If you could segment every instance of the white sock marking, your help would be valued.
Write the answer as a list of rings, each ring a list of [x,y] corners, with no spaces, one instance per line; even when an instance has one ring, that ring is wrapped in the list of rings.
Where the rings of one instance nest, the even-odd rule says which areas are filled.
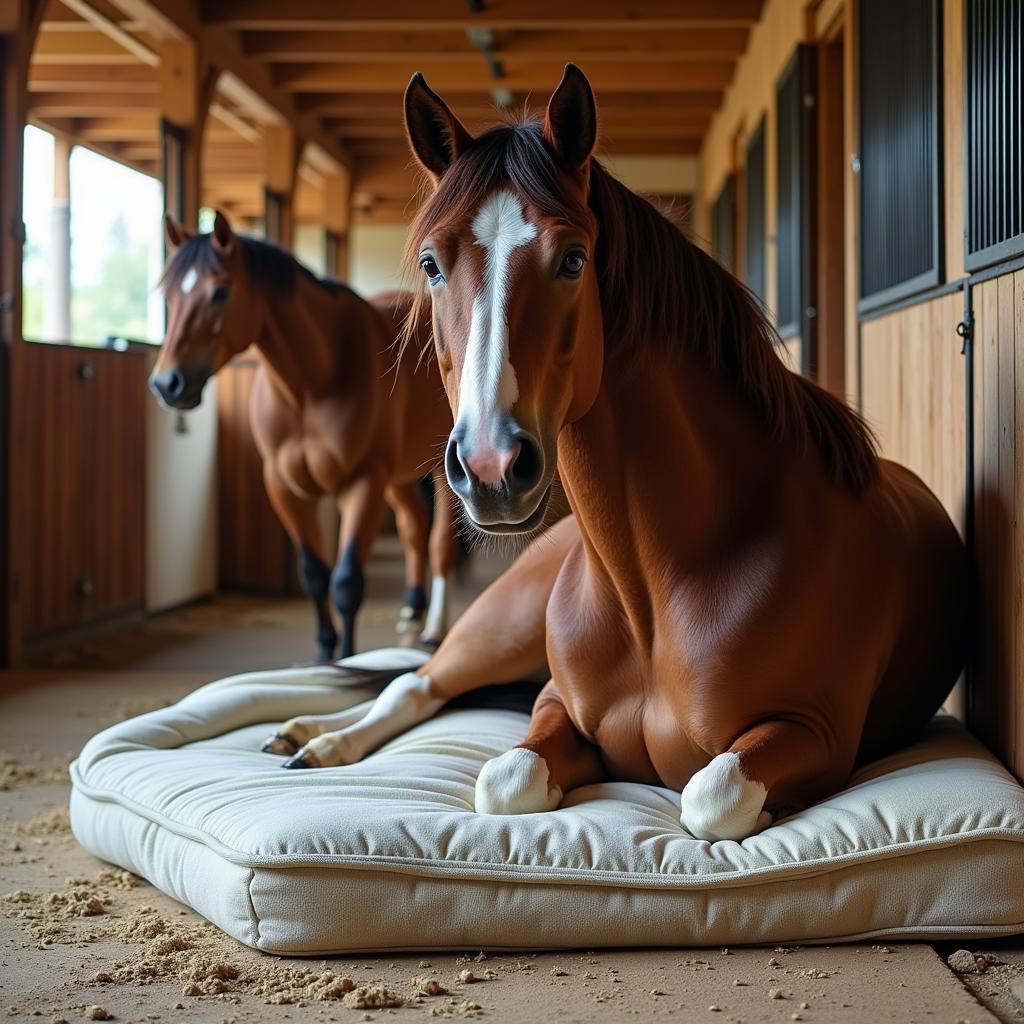
[[[510,361],[507,316],[508,269],[513,251],[537,237],[537,226],[525,220],[522,202],[510,192],[501,190],[489,197],[481,206],[471,226],[477,243],[486,250],[484,278],[480,291],[474,299],[467,352],[459,388],[458,423],[467,422],[471,434],[486,430],[495,410],[509,411],[519,396],[515,371]]]
[[[447,632],[449,613],[449,595],[447,578],[442,576],[434,576],[432,580],[430,599],[422,636],[429,640],[441,640]]]
[[[742,772],[739,754],[731,752],[718,755],[704,768],[693,775],[682,792],[681,801],[681,824],[696,838],[712,841],[744,839],[754,834],[769,823],[761,814],[767,794],[765,786],[759,782],[748,779]]]
[[[561,801],[563,791],[557,786],[550,783],[548,765],[537,753],[523,748],[515,748],[485,763],[478,777],[475,792],[475,808],[478,813],[505,815],[543,812],[555,809]]]
[[[430,677],[410,672],[397,677],[385,687],[364,717],[357,723],[340,731],[324,734],[311,740],[308,745],[322,765],[350,764],[360,760],[384,743],[412,727],[430,718],[444,705],[445,701],[430,695]]]

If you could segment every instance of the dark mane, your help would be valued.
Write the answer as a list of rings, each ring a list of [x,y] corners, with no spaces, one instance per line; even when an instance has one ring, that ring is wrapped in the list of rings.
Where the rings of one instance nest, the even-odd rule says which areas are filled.
[[[652,346],[690,350],[703,357],[714,371],[731,381],[777,437],[817,448],[831,479],[858,493],[877,477],[878,465],[872,434],[856,412],[811,381],[788,371],[777,354],[779,338],[754,295],[701,249],[689,242],[680,230],[650,203],[627,189],[594,159],[591,164],[588,208],[581,207],[566,192],[554,154],[543,139],[538,120],[501,124],[482,134],[442,178],[434,195],[425,201],[413,225],[406,253],[406,267],[412,280],[421,240],[442,222],[470,217],[485,197],[497,187],[507,186],[527,198],[544,215],[598,228],[595,265],[599,276],[607,356],[627,358]],[[412,322],[425,298],[420,287]],[[636,273],[641,266],[657,273]]]
[[[254,288],[264,289],[275,297],[289,299],[294,296],[297,281],[300,276],[334,294],[349,292],[348,286],[334,279],[319,277],[301,263],[290,253],[278,246],[244,235],[235,235],[241,245],[247,272]],[[223,267],[219,256],[213,244],[211,234],[194,234],[183,243],[172,253],[159,284],[166,290],[179,286],[191,267],[201,276],[221,271]]]

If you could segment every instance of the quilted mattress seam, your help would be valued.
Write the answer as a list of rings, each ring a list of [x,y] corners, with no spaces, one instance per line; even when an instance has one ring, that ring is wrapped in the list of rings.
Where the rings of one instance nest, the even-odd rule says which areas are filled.
[[[358,870],[382,870],[426,877],[444,876],[483,881],[505,878],[534,883],[616,886],[628,883],[634,887],[654,889],[698,889],[739,888],[759,884],[763,879],[780,875],[796,879],[831,873],[857,862],[891,860],[918,852],[993,840],[1024,844],[1024,829],[991,826],[953,834],[893,843],[877,849],[861,850],[805,861],[766,865],[758,868],[728,868],[698,875],[663,874],[587,867],[559,868],[548,866],[360,854],[253,854],[234,849],[203,830],[191,827],[137,802],[119,792],[92,787],[81,778],[77,760],[70,765],[72,784],[83,797],[101,803],[112,803],[177,836],[197,842],[229,862],[245,868],[266,870],[333,865]]]

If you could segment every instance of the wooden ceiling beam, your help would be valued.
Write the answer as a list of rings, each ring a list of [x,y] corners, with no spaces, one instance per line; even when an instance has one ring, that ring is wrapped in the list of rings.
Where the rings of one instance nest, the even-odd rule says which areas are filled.
[[[723,90],[731,83],[734,67],[732,61],[668,61],[652,59],[599,62],[585,69],[595,91],[628,90],[634,92],[684,93],[688,91]],[[404,64],[350,63],[339,64],[274,65],[274,81],[279,87],[290,92],[402,93],[410,77],[410,67]],[[561,78],[564,64],[558,60],[530,62],[509,59],[501,61],[506,74],[501,79],[493,79],[483,61],[472,64],[453,64],[440,58],[413,69],[422,71],[431,87],[442,93],[485,92],[497,87],[523,92],[534,90],[552,91]]]
[[[436,0],[428,4],[418,0],[391,0],[384,6],[377,0],[295,0],[285,5],[278,0],[203,0],[202,11],[204,20],[238,29],[261,30],[386,30],[401,22],[406,29],[463,29],[474,26],[498,28],[558,28],[565,29],[598,28],[614,30],[714,27],[750,27],[759,18],[763,0],[646,0],[641,5],[630,0],[593,0],[571,5],[542,0],[492,0],[476,12],[462,0]]]
[[[41,118],[52,117],[104,117],[127,111],[152,111],[155,118],[157,113],[156,99],[153,94],[121,90],[121,92],[109,92],[33,93],[29,95],[29,111],[32,116]]]
[[[151,93],[155,96],[158,89],[158,75],[154,69],[139,63],[128,65],[78,66],[46,66],[32,65],[29,74],[29,92],[71,92],[78,90],[89,92],[109,91],[114,92]]]
[[[33,65],[130,64],[138,63],[138,58],[105,34],[94,29],[87,32],[61,33],[40,33],[33,51],[31,60]]]
[[[501,58],[573,60],[580,64],[590,61],[620,61],[626,56],[705,60],[737,58],[745,49],[748,33],[747,28],[700,28],[683,30],[591,31],[526,30],[494,33],[495,56]],[[242,32],[244,52],[260,60],[289,63],[388,62],[480,62],[480,53],[460,30],[445,29],[430,31],[397,30],[356,32],[334,30],[316,31]]]
[[[258,104],[272,108],[282,120],[293,127],[302,142],[317,145],[325,158],[341,170],[350,168],[352,160],[338,140],[325,131],[317,118],[301,111],[290,94],[276,86],[266,65],[245,56],[238,33],[225,28],[203,24],[196,0],[109,0],[125,17],[144,25],[147,33],[154,39],[173,41],[188,38],[194,39],[218,70],[231,76],[241,90],[249,92]]]

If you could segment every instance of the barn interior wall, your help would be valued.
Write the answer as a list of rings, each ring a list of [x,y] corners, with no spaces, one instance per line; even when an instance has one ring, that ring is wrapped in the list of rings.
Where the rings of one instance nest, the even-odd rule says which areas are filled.
[[[799,43],[806,40],[807,10],[814,5],[806,0],[768,0],[757,25],[752,29],[746,51],[738,63],[733,80],[712,120],[702,146],[699,159],[699,201],[697,205],[696,234],[703,239],[710,238],[710,210],[727,176],[739,168],[749,140],[763,116],[765,120],[765,222],[767,241],[765,295],[768,308],[775,309],[777,289],[775,234],[776,226],[776,145],[775,86]],[[793,347],[798,351],[799,339],[791,339]]]
[[[355,290],[367,298],[401,286],[401,258],[408,232],[408,224],[355,224],[350,231],[349,268],[349,282]]]
[[[145,429],[146,445],[146,542],[145,609],[150,613],[178,606],[217,590],[217,380],[208,381],[201,405],[187,414],[168,411],[147,396]],[[148,358],[147,373],[156,357],[155,350]]]
[[[1024,776],[1024,522],[1018,511],[1024,496],[1024,462],[1016,442],[1024,429],[1024,270],[1004,274],[973,286],[972,298],[975,323],[972,366],[968,367],[956,328],[964,318],[965,296],[961,290],[910,302],[899,309],[870,319],[858,318],[856,210],[849,187],[844,197],[848,278],[846,292],[847,392],[876,432],[882,454],[911,467],[933,489],[963,533],[972,517],[981,628],[968,689],[955,692],[951,705],[1019,776]],[[847,99],[844,148],[848,165],[856,152],[856,79],[851,65],[857,0],[817,5],[770,0],[701,150],[698,224],[705,225],[725,176],[739,168],[748,135],[762,114],[766,116],[767,288],[770,306],[775,298],[774,93],[777,78],[799,42],[812,40],[827,21],[844,16]],[[963,18],[963,0],[942,3],[942,217],[946,283],[969,280],[964,267]],[[973,423],[974,499],[968,511],[968,423]],[[966,380],[973,369],[973,412],[969,407]]]

